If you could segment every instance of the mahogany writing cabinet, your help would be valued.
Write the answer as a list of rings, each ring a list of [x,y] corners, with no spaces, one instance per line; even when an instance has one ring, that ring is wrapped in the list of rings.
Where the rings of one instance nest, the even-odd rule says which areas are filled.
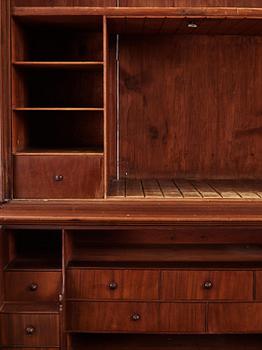
[[[259,0],[191,0],[52,0],[0,0],[1,47],[0,86],[0,163],[0,346],[4,349],[57,349],[74,350],[147,349],[192,350],[222,349],[259,350],[262,342],[262,48],[262,8]]]

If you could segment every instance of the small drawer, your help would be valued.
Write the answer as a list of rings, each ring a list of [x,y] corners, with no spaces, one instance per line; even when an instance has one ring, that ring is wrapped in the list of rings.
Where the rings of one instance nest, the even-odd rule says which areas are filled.
[[[262,271],[257,271],[256,274],[256,293],[255,291],[256,299],[258,300],[262,300]]]
[[[162,279],[161,298],[164,300],[231,300],[253,300],[253,272],[243,271],[162,271]]]
[[[30,347],[47,346],[52,347],[59,346],[59,316],[55,314],[1,314],[1,336],[2,346],[13,346]]]
[[[6,301],[32,301],[45,302],[58,301],[59,295],[61,292],[62,277],[60,272],[23,272],[8,271],[4,273],[5,279],[5,297]]]
[[[160,303],[160,330],[164,332],[179,333],[185,333],[189,332],[196,333],[200,333],[205,332],[205,304],[197,303]]]
[[[151,270],[110,270],[74,269],[67,271],[67,297],[74,299],[105,299],[118,300],[116,299],[125,300],[149,300],[158,299],[159,295],[159,272]]]
[[[22,155],[18,155],[14,157],[14,198],[45,199],[80,198],[103,198],[103,156],[97,155],[70,155],[66,156],[54,155],[50,156],[32,155],[28,156]]]
[[[208,332],[211,333],[262,333],[262,303],[211,303],[208,307]]]
[[[128,302],[68,302],[67,307],[67,331],[84,332],[100,331],[123,332],[153,332],[158,330],[159,309],[159,305],[156,303]]]

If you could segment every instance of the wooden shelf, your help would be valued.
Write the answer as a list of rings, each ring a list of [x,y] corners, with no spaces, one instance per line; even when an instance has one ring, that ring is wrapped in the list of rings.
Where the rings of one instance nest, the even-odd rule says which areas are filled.
[[[109,188],[109,198],[136,199],[136,198],[147,199],[208,199],[251,200],[262,200],[262,181],[256,180],[204,180],[206,181],[193,180],[153,179],[137,180],[139,179],[123,179],[112,181]]]
[[[17,107],[13,108],[13,111],[53,111],[104,111],[104,108],[96,107],[85,107],[81,108],[67,107]]]
[[[61,62],[55,61],[57,62],[45,61],[16,61],[12,64],[16,67],[27,68],[41,68],[46,69],[44,68],[50,69],[48,68],[75,69],[96,70],[102,69],[104,63],[102,62],[94,62],[88,61],[90,62],[78,61],[73,62],[69,61],[59,61]]]
[[[5,268],[6,271],[20,271],[25,270],[52,271],[60,271],[61,269],[61,262],[58,260],[50,258],[42,258],[37,259],[29,258],[16,258],[16,259],[10,262]]]
[[[13,153],[13,155],[17,156],[44,155],[81,155],[98,156],[102,156],[105,154],[99,149],[71,149],[46,149],[42,148],[44,149],[26,149],[26,150]]]
[[[5,303],[1,311],[1,313],[22,314],[49,314],[58,313],[59,311],[59,306],[55,303]]]

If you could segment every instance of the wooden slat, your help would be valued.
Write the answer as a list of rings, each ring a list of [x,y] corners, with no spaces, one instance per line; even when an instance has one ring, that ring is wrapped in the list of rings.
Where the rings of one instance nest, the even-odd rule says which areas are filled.
[[[192,183],[196,189],[200,192],[204,199],[205,198],[211,198],[209,199],[217,198],[221,198],[221,197],[218,192],[215,191],[207,182],[203,181],[192,181]]]
[[[244,199],[256,199],[261,198],[254,192],[253,191],[253,186],[248,183],[249,182],[241,181],[236,181],[233,186],[238,194]]]
[[[163,198],[163,195],[157,181],[155,180],[142,180],[142,184],[144,193],[146,198]]]
[[[212,180],[208,181],[211,186],[215,188],[216,191],[220,194],[223,199],[237,199],[241,198],[239,194],[235,192],[235,190],[233,187],[231,182],[227,180]]]
[[[125,180],[123,179],[119,179],[121,180],[114,180],[110,183],[109,192],[109,197],[114,198],[124,198],[125,196]]]
[[[183,197],[181,193],[176,186],[172,180],[166,180],[160,179],[159,182],[160,187],[165,198],[183,198]]]
[[[135,198],[144,198],[144,194],[141,181],[140,180],[132,179],[126,179],[126,197]]]
[[[189,181],[185,180],[175,180],[175,182],[182,194],[183,194],[184,198],[201,198],[201,195],[194,187]]]

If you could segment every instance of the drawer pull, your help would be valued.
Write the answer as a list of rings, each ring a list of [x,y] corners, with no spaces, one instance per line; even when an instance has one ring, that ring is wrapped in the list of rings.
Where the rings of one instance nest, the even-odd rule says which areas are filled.
[[[26,334],[26,335],[31,336],[35,333],[36,329],[32,326],[27,326],[25,330]]]
[[[29,290],[33,292],[36,291],[37,291],[38,288],[38,284],[36,283],[31,283],[30,287],[29,285]]]
[[[134,313],[131,317],[131,320],[135,321],[139,321],[141,318],[141,317],[138,313]]]
[[[203,285],[203,288],[208,290],[212,289],[213,285],[214,284],[210,281],[205,281]]]
[[[109,283],[108,286],[110,290],[116,290],[118,286],[119,285],[115,282],[113,281]]]
[[[54,178],[54,180],[58,182],[59,181],[63,181],[63,175],[55,175]]]

